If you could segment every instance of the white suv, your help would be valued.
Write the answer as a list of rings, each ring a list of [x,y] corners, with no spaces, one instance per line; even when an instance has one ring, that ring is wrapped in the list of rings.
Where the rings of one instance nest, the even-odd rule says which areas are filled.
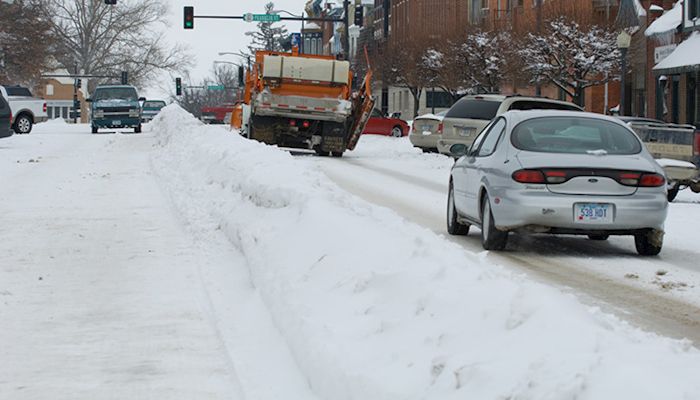
[[[452,145],[458,143],[470,146],[476,137],[492,119],[510,110],[527,110],[540,109],[582,111],[580,107],[572,103],[540,97],[528,97],[517,95],[504,95],[484,94],[486,95],[465,96],[455,103],[449,110],[443,119],[441,136],[437,143],[438,152],[450,155],[449,149]]]

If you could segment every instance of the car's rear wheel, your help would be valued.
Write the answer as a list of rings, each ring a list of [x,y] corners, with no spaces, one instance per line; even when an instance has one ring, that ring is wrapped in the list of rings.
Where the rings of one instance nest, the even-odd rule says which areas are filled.
[[[663,232],[658,230],[649,230],[649,231],[635,235],[635,246],[637,251],[639,255],[646,256],[655,256],[659,254],[662,248],[663,242]]]
[[[391,132],[391,136],[394,137],[401,137],[403,136],[403,132],[400,126],[394,126]]]
[[[447,215],[447,230],[449,234],[454,235],[466,235],[469,233],[470,225],[459,222],[458,216],[454,202],[454,191],[452,183],[450,183],[449,188],[448,194]]]
[[[93,125],[92,128],[92,132],[93,134],[97,134],[98,132],[98,127],[97,127]]]
[[[508,232],[498,230],[495,225],[488,195],[484,195],[482,206],[482,217],[481,236],[483,248],[487,250],[503,250],[506,246],[508,238]]]
[[[343,151],[332,151],[331,154],[332,158],[333,157],[339,158],[343,156]]]
[[[32,121],[29,116],[25,114],[20,114],[16,119],[14,125],[14,131],[19,134],[27,134],[31,132],[32,126]]]
[[[605,234],[589,234],[588,237],[590,240],[599,241],[604,241],[608,239],[609,237],[609,235]]]
[[[141,133],[142,131],[142,126],[140,123],[138,126],[134,128],[134,132],[137,133]]]

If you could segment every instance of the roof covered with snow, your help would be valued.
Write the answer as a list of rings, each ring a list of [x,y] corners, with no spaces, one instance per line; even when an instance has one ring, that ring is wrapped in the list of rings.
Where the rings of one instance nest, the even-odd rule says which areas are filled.
[[[683,6],[681,1],[677,1],[672,9],[666,12],[660,17],[651,23],[645,32],[646,36],[660,35],[675,30],[682,22],[682,10]]]
[[[694,32],[691,36],[681,43],[678,46],[672,53],[653,68],[653,71],[657,73],[667,73],[669,74],[685,72],[693,70],[700,70],[700,32]]]

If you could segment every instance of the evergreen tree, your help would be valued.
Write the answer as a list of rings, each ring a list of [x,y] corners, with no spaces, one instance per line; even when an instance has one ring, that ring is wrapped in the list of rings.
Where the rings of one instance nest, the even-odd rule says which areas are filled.
[[[257,50],[278,51],[283,51],[285,47],[285,43],[289,41],[289,33],[284,25],[276,27],[274,26],[275,22],[259,22],[257,31],[246,32],[247,36],[251,37],[251,43],[248,47],[251,54],[254,54]],[[274,3],[270,2],[265,5],[265,14],[273,14],[274,7]]]

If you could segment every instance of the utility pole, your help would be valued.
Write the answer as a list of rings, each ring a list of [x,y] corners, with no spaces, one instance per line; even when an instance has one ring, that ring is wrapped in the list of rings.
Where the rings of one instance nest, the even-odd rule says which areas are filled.
[[[344,15],[343,19],[344,27],[343,42],[343,46],[344,58],[349,61],[349,4],[349,0],[343,0]]]
[[[538,35],[540,35],[542,31],[542,0],[535,0],[536,14],[536,27]],[[536,89],[536,96],[541,96],[542,94],[541,88],[541,84],[537,81],[535,91]]]

